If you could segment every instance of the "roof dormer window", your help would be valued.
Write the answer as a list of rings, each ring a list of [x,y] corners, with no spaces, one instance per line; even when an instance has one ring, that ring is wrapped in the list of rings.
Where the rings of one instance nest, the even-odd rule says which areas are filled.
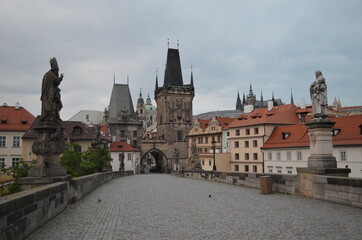
[[[78,126],[75,126],[73,129],[73,135],[81,135],[82,133],[82,128]]]
[[[8,118],[6,116],[2,116],[1,119],[1,124],[7,124]]]
[[[286,139],[290,136],[290,132],[282,132],[282,139]]]
[[[334,128],[332,132],[333,132],[333,136],[336,136],[339,132],[341,129],[339,128]]]

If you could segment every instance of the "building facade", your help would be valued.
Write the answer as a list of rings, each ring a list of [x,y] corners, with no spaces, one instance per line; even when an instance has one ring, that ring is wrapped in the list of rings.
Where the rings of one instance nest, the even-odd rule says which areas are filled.
[[[303,124],[296,124],[298,125],[282,126],[276,127],[272,135],[262,148],[264,152],[265,172],[287,174],[297,174],[296,168],[301,167],[307,167],[308,158],[310,155],[310,142],[307,127]],[[351,170],[350,177],[355,177],[362,178],[362,115],[349,116],[330,119],[336,123],[334,127],[332,140],[333,144],[333,156],[337,159],[337,168],[350,168]]]
[[[29,128],[36,118],[24,108],[17,103],[15,106],[9,106],[5,104],[0,107],[0,168],[9,167],[14,166],[19,163],[21,159],[26,159],[22,154],[22,148],[24,145],[22,138],[24,134]]]
[[[229,137],[228,137],[230,156],[230,172],[246,172],[263,173],[264,167],[264,154],[261,149],[264,143],[268,140],[276,126],[281,125],[287,125],[299,123],[300,120],[296,112],[298,108],[291,104],[254,110],[249,114],[242,114],[234,121],[229,124],[227,131],[229,131]]]
[[[133,171],[135,175],[136,174],[140,173],[140,150],[135,148],[127,143],[125,142],[112,142],[110,145],[110,152],[112,160],[111,162],[112,170],[113,171]]]

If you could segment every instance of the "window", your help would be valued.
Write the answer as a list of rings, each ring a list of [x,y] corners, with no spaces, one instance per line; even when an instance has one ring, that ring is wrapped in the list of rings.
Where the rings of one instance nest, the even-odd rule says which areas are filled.
[[[268,160],[272,160],[272,153],[270,151],[268,154]]]
[[[205,165],[205,161],[203,159],[202,161],[202,165]]]
[[[244,147],[247,148],[249,147],[249,141],[244,141]]]
[[[234,144],[235,148],[239,148],[239,141],[236,141]]]
[[[346,161],[347,160],[346,151],[340,151],[340,160],[342,161]]]
[[[133,146],[136,147],[137,147],[137,140],[134,140],[133,142]]]
[[[0,168],[5,168],[5,158],[0,158]]]
[[[239,136],[240,134],[240,130],[236,130],[235,133],[236,136]]]
[[[235,153],[235,160],[239,160],[239,153]]]
[[[271,166],[266,167],[268,168],[268,172],[271,173],[273,172],[273,167]]]
[[[244,166],[244,171],[247,172],[249,172],[249,166],[247,165]]]
[[[204,148],[204,153],[208,153],[208,148]]]
[[[211,166],[211,161],[209,161],[209,166]]]
[[[253,160],[258,160],[258,153],[253,153]]]
[[[253,167],[253,172],[257,172],[257,166],[255,164]]]
[[[239,165],[234,165],[234,171],[237,172],[239,171]]]
[[[18,165],[20,161],[20,158],[12,158],[12,166],[14,167]]]
[[[229,137],[230,136],[230,132],[227,132],[227,137]]]
[[[89,121],[89,115],[86,115],[86,121]]]
[[[291,160],[291,152],[287,152],[287,160]]]
[[[279,152],[277,152],[277,160],[281,160],[281,153]]]
[[[289,137],[290,133],[288,132],[282,132],[282,139],[287,139]]]
[[[250,129],[245,129],[245,133],[246,135],[250,135]]]
[[[182,131],[177,131],[177,137],[178,141],[182,141]]]
[[[259,134],[259,128],[254,128],[254,134]]]
[[[287,171],[288,174],[292,174],[292,167],[286,167]]]
[[[253,147],[257,147],[258,145],[258,144],[257,140],[253,140]]]
[[[13,136],[13,147],[20,147],[20,136]]]
[[[120,137],[125,137],[125,132],[126,131],[122,130],[120,132]]]
[[[6,147],[6,136],[0,136],[0,147]]]
[[[137,131],[133,131],[133,137],[137,137]]]
[[[297,160],[302,160],[302,152],[297,152]]]
[[[73,135],[81,135],[82,133],[82,128],[78,126],[75,126],[73,129]]]
[[[198,137],[198,143],[201,144],[202,142],[202,137]]]
[[[282,168],[281,167],[277,167],[277,173],[282,173]]]
[[[221,141],[221,136],[218,136],[217,138],[217,142],[220,143]]]
[[[208,137],[205,137],[205,142],[207,145],[208,141]]]
[[[132,154],[130,153],[128,153],[127,159],[130,160],[132,160]]]
[[[245,153],[245,160],[249,160],[250,156],[249,158],[249,153]]]

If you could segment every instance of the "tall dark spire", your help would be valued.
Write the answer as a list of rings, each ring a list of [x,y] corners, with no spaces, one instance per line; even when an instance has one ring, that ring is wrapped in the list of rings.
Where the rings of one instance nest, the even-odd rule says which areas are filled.
[[[263,95],[262,90],[261,92],[261,98],[260,99],[262,108],[264,106]]]
[[[294,102],[292,88],[291,91],[291,104],[294,105]]]
[[[168,50],[166,66],[164,80],[164,86],[183,86],[183,80],[182,75],[180,58],[178,49],[173,49],[169,48]]]
[[[274,101],[275,100],[274,96],[274,92],[272,92],[272,100]]]
[[[159,89],[158,84],[158,70],[156,70],[156,80],[155,87],[155,91],[157,91],[158,87]]]
[[[236,110],[242,110],[242,106],[241,101],[239,94],[239,93],[238,91],[237,97],[236,106]]]
[[[191,79],[190,84],[193,88],[194,85],[193,76],[193,69],[191,64]]]
[[[246,104],[245,92],[244,94],[243,92],[243,97],[242,104]]]

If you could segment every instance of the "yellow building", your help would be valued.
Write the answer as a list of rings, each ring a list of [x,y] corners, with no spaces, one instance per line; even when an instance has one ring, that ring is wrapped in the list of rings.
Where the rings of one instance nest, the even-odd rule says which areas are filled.
[[[219,117],[213,117],[209,120],[197,119],[193,121],[193,126],[189,133],[188,138],[188,146],[189,156],[193,155],[191,152],[193,142],[195,143],[202,169],[206,171],[212,171],[214,166],[214,155],[213,146],[215,149],[215,153],[216,171],[225,171],[230,169],[229,164],[229,154],[222,153],[223,146],[222,141],[222,130],[229,125],[235,119],[231,118]]]
[[[271,135],[275,127],[275,126],[282,125],[295,124],[301,122],[296,112],[297,112],[298,108],[291,104],[273,107],[257,109],[248,114],[242,114],[236,120],[229,124],[228,128],[229,134],[228,138],[230,155],[230,172],[246,172],[263,173],[263,161],[264,157],[261,148]]]

